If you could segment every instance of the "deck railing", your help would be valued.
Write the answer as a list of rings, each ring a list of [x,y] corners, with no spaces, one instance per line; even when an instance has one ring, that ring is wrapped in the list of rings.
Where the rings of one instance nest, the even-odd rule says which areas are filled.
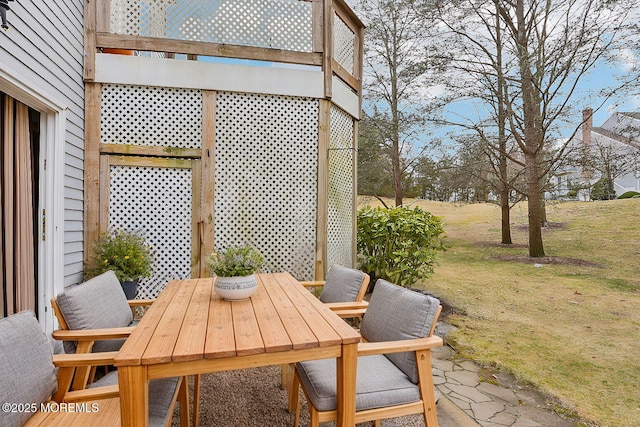
[[[85,79],[92,82],[95,76],[95,53],[107,49],[127,49],[139,52],[162,52],[166,58],[184,54],[189,59],[205,56],[246,59],[321,66],[326,76],[325,96],[331,97],[331,76],[336,75],[359,94],[361,87],[361,57],[363,38],[363,24],[342,0],[102,0],[97,2],[87,1],[85,24],[87,29]]]

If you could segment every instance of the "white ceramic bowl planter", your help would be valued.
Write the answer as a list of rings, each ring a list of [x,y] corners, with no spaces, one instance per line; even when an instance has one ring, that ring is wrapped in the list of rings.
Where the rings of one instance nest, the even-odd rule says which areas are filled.
[[[252,274],[247,276],[225,277],[216,276],[214,283],[215,292],[224,299],[230,301],[240,301],[248,299],[252,295],[254,294],[257,289],[257,284],[255,276]]]

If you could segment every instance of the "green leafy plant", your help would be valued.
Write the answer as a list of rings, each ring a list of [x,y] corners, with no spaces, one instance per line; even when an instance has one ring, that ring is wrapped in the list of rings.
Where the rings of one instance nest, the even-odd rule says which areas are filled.
[[[374,284],[379,277],[408,288],[419,280],[427,277],[432,273],[436,260],[436,252],[445,249],[442,239],[444,232],[440,219],[423,210],[417,208],[411,209],[406,207],[388,208],[377,208],[365,207],[358,212],[357,233],[357,243],[359,267],[370,275]]]
[[[152,260],[151,249],[143,236],[137,233],[123,230],[117,230],[103,233],[93,247],[93,257],[89,263],[85,266],[85,274],[86,278],[95,277],[109,270],[113,270],[120,282],[131,281],[150,276],[152,272],[151,263]]]
[[[622,194],[623,195],[618,196],[618,199],[637,198],[636,197],[640,196],[640,193],[635,191],[628,191]]]
[[[259,251],[250,246],[246,245],[244,246],[227,248],[219,252],[214,252],[209,255],[208,265],[212,273],[218,276],[223,277],[248,276],[254,273],[260,269],[263,263],[263,258]]]

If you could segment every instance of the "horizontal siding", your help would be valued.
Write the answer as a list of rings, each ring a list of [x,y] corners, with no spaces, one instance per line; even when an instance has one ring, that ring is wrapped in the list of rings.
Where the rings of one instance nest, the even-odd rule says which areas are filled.
[[[80,0],[67,0],[63,2],[42,1],[12,2],[8,17],[10,28],[1,34],[0,51],[4,62],[21,75],[24,80],[33,84],[33,89],[50,95],[55,99],[62,101],[68,107],[65,140],[65,187],[56,190],[60,194],[53,197],[64,197],[65,217],[64,272],[66,285],[78,282],[82,276],[83,245],[81,236],[83,228],[83,191],[82,168],[84,144],[84,100],[83,67],[83,14],[84,2]]]

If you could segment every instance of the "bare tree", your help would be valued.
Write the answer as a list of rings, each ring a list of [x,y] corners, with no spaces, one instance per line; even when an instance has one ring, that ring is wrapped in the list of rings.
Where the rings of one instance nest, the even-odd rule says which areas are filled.
[[[380,138],[381,153],[388,157],[393,179],[393,186],[396,206],[402,205],[405,189],[403,185],[415,162],[425,151],[428,137],[424,111],[442,103],[442,100],[433,97],[429,98],[428,88],[437,73],[431,66],[427,52],[429,33],[425,17],[418,12],[417,0],[360,0],[357,5],[358,13],[366,24],[365,63],[365,108],[368,112],[368,120],[362,125],[374,127],[374,130],[363,130],[370,135],[375,135]]]
[[[454,0],[441,7],[441,16],[448,29],[461,43],[463,53],[454,50],[452,58],[456,70],[473,70],[466,77],[474,83],[473,87],[485,89],[464,94],[483,100],[493,97],[494,117],[498,127],[503,113],[507,130],[520,151],[520,159],[524,165],[529,216],[529,256],[536,257],[545,256],[541,227],[545,219],[543,190],[546,178],[558,160],[564,156],[565,148],[552,145],[560,136],[560,128],[570,120],[571,110],[581,97],[577,90],[579,83],[598,65],[621,48],[637,48],[637,42],[629,43],[635,21],[626,19],[639,3],[635,0],[498,0],[491,2],[478,0]],[[624,84],[614,87],[605,87],[599,95],[610,96]],[[498,154],[509,156],[499,143]],[[487,82],[497,82],[486,90]]]

